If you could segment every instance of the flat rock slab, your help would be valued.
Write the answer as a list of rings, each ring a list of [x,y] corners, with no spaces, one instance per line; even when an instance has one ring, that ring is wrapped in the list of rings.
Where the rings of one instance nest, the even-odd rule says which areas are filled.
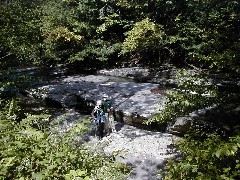
[[[40,86],[38,88],[31,91],[32,95],[39,97],[43,99],[51,99],[60,104],[64,107],[72,105],[75,106],[81,102],[77,102],[78,96],[87,101],[94,102],[102,98],[102,94],[106,94],[110,96],[113,100],[113,104],[115,107],[117,120],[122,121],[128,124],[132,124],[137,123],[141,124],[144,120],[148,119],[157,111],[163,108],[159,103],[164,100],[164,94],[157,93],[153,93],[152,90],[159,88],[158,84],[148,83],[122,82],[115,82],[111,81],[107,76],[100,76],[90,75],[85,77],[77,76],[66,77],[54,82],[53,84]],[[120,112],[123,115],[120,118]],[[90,104],[92,106],[94,105]]]
[[[148,76],[150,74],[150,70],[145,68],[135,67],[131,67],[133,68],[124,68],[118,69],[104,70],[100,70],[99,73],[102,74],[108,75],[110,76],[114,76],[127,77]]]

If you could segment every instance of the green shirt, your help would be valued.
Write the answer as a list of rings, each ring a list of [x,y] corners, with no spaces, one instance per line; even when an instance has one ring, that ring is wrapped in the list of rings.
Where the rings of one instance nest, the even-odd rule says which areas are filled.
[[[102,100],[102,104],[104,113],[110,112],[109,111],[109,110],[112,105],[112,101],[107,99],[108,100],[103,101],[105,100]]]

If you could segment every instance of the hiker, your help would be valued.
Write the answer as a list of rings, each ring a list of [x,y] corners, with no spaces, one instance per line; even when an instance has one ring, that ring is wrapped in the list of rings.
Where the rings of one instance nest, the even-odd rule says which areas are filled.
[[[103,138],[104,134],[104,129],[105,119],[106,119],[105,115],[103,111],[102,101],[100,100],[99,99],[96,103],[96,105],[93,110],[91,114],[93,118],[96,118],[98,122],[98,127],[99,139],[101,140]]]
[[[114,132],[115,130],[114,120],[113,116],[113,112],[112,101],[107,94],[103,94],[102,99],[102,105],[104,113],[106,118],[105,119],[105,124],[104,129],[106,134],[108,135],[111,133],[109,132]]]

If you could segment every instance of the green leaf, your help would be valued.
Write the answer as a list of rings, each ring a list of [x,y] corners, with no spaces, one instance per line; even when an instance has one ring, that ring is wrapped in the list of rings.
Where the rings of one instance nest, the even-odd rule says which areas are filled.
[[[218,159],[222,154],[222,151],[221,150],[217,150],[215,154]]]
[[[50,165],[46,168],[50,170],[51,170],[57,167],[57,165]]]
[[[32,178],[36,180],[41,180],[45,179],[45,176],[43,174],[39,173],[32,173]]]
[[[77,176],[77,174],[75,170],[70,170],[69,174],[72,176]]]
[[[87,171],[83,171],[79,169],[76,170],[77,176],[81,176],[86,175]]]
[[[6,162],[5,166],[12,166],[11,162],[12,164],[12,161],[17,157],[15,156],[13,157],[11,157],[6,159],[7,163]]]
[[[34,149],[34,153],[37,155],[39,155],[43,154],[43,150],[38,149]]]

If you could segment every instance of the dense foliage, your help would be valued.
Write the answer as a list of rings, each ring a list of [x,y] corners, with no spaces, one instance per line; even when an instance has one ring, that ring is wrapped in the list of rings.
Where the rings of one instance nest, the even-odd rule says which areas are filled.
[[[124,62],[128,65],[136,65],[136,63],[141,63],[152,65],[172,62],[177,65],[194,65],[200,67],[229,70],[235,72],[239,72],[239,10],[239,2],[235,0],[226,1],[206,0],[201,1],[173,0],[138,1],[118,0],[95,0],[91,1],[87,0],[52,0],[48,1],[42,0],[26,1],[20,0],[12,1],[1,1],[0,22],[1,20],[0,41],[1,47],[0,51],[1,57],[1,65],[14,59],[42,64],[71,63],[81,61],[90,66],[96,62],[113,65],[121,64]]]
[[[74,127],[63,134],[60,134],[54,127],[65,119],[56,119],[49,124],[49,115],[32,115],[28,114],[19,124],[15,120],[19,110],[15,100],[12,100],[8,107],[8,111],[1,111],[0,114],[0,165],[0,179],[70,179],[105,179],[123,179],[128,170],[124,165],[115,161],[115,156],[107,156],[97,148],[90,149],[76,141],[76,137],[80,138],[87,129],[83,123],[76,123]]]
[[[205,69],[224,72],[226,77],[237,76],[240,72],[240,11],[240,0],[230,0],[226,1],[212,0],[99,0],[0,0],[0,71],[0,97],[9,98],[20,95],[21,89],[25,89],[34,81],[28,76],[16,74],[18,66],[34,65],[53,66],[59,64],[70,65],[79,65],[86,69],[91,68],[95,69],[105,67],[145,65],[155,67],[167,63],[196,69],[201,71]],[[1,172],[0,177],[6,177],[10,179],[25,177],[26,178],[41,178],[45,176],[56,178],[79,176],[83,178],[91,178],[100,170],[99,166],[106,163],[108,169],[113,164],[109,177],[115,174],[122,176],[116,172],[123,167],[115,165],[113,161],[101,155],[96,155],[97,164],[93,164],[91,153],[82,146],[74,144],[69,145],[70,140],[55,135],[59,141],[54,141],[49,131],[44,132],[24,122],[31,120],[45,120],[46,116],[23,116],[20,107],[14,114],[12,110],[16,102],[12,101],[6,111],[1,111],[0,131],[1,135],[1,152]],[[170,179],[235,179],[239,173],[239,161],[235,161],[239,155],[239,126],[236,126],[229,139],[223,139],[218,135],[201,135],[196,132],[178,144],[183,156],[180,163],[170,162],[168,167]],[[223,108],[239,100],[239,95],[234,93],[219,93],[216,84],[209,84],[210,74],[204,72],[199,74],[180,72],[178,76],[178,88],[169,91],[169,95],[165,102],[166,107],[153,121],[165,125],[174,121],[176,117],[186,115],[195,110],[209,106],[216,105]],[[5,104],[0,107],[5,109]],[[21,121],[20,125],[17,121]]]
[[[170,160],[167,165],[167,170],[168,170],[165,174],[165,180],[180,179],[186,180],[189,179],[194,179],[198,180],[207,179],[229,179],[233,180],[235,179],[239,179],[240,165],[239,159],[240,151],[240,136],[239,131],[237,136],[229,137],[229,140],[224,140],[218,135],[214,134],[210,134],[207,138],[203,140],[199,139],[192,139],[191,135],[183,139],[179,140],[178,145],[178,149],[182,154],[182,158],[174,161]],[[193,135],[196,136],[196,134]]]

